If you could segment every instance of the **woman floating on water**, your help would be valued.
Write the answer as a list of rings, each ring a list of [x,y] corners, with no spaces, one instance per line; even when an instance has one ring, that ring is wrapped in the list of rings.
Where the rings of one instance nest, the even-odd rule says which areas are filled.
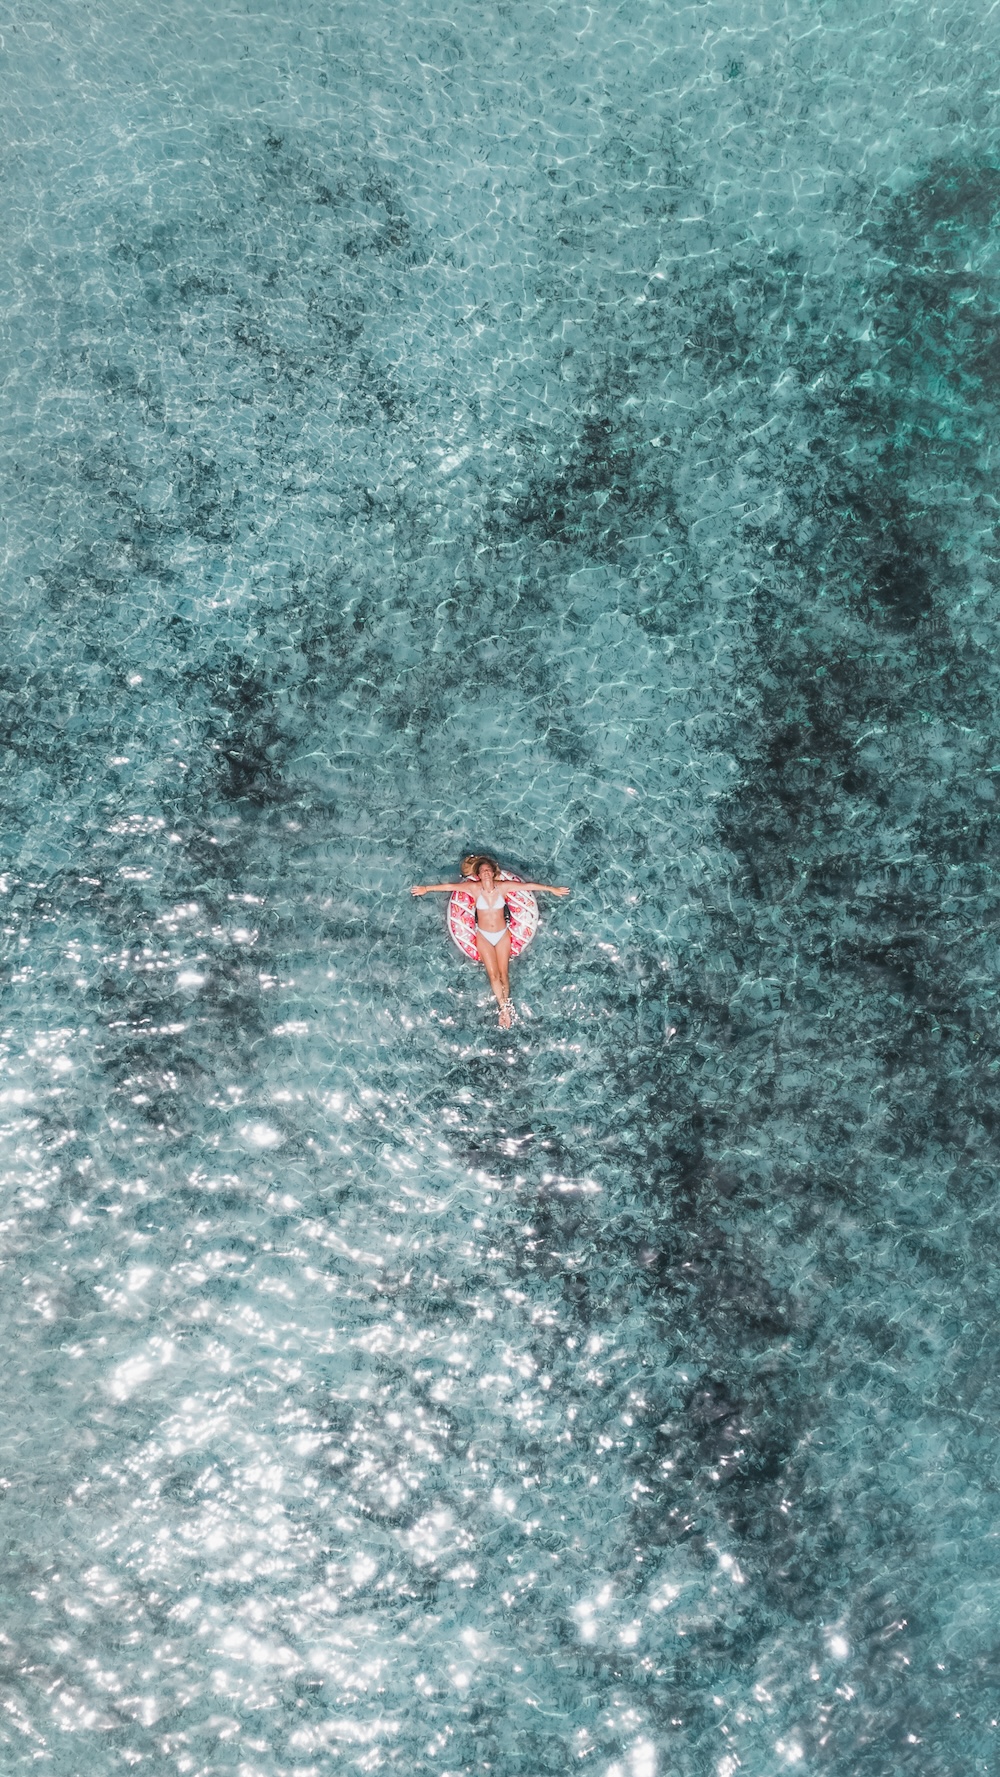
[[[486,968],[491,987],[499,1007],[499,1025],[505,1029],[510,1028],[513,1020],[513,1005],[510,997],[509,966],[512,953],[511,939],[507,924],[508,895],[515,893],[546,892],[562,897],[571,892],[566,888],[501,876],[498,861],[487,855],[473,854],[464,858],[461,865],[462,881],[412,886],[411,893],[416,897],[434,891],[468,895],[472,885],[478,886],[475,908],[475,938],[479,957]]]

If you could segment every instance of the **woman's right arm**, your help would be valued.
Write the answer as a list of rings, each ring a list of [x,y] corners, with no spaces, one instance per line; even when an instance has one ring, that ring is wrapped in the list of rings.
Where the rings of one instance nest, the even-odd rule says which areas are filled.
[[[410,891],[413,896],[421,896],[430,892],[453,892],[460,890],[472,891],[472,886],[467,880],[459,883],[439,883],[427,885],[413,885]]]

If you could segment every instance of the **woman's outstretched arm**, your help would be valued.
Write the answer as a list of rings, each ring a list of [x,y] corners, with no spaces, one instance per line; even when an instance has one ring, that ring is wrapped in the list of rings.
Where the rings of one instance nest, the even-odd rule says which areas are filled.
[[[465,890],[471,892],[474,886],[479,887],[478,883],[474,883],[471,879],[466,879],[459,883],[449,882],[424,885],[413,885],[410,891],[413,896],[422,896],[429,892],[454,892],[458,890]]]
[[[568,887],[551,885],[530,881],[513,883],[511,886],[515,889],[521,889],[530,891],[547,892],[562,897],[567,895],[571,892]]]

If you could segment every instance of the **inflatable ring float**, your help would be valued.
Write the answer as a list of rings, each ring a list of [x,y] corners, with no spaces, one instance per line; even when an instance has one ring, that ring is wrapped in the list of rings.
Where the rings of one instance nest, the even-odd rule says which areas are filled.
[[[448,935],[467,958],[478,963],[483,962],[478,950],[475,906],[476,890],[454,890],[448,904]],[[539,920],[538,907],[534,895],[527,891],[514,891],[507,896],[508,924],[512,958],[518,956],[530,943],[535,934]],[[521,881],[514,873],[504,870],[499,873],[497,880],[504,883]]]

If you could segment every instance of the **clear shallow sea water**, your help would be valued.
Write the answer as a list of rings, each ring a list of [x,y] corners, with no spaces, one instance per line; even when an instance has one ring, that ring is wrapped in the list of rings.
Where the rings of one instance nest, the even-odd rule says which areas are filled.
[[[179,3],[7,9],[1,356],[4,369],[3,928],[3,1772],[126,1772],[305,1777],[330,1771],[620,1777],[947,1777],[996,1770],[1000,1589],[997,1510],[997,497],[1000,162],[996,16],[983,6],[809,4],[343,6],[227,11]],[[572,888],[514,972],[519,1025],[499,1034],[482,978],[445,941],[443,905],[406,896],[475,845]]]

